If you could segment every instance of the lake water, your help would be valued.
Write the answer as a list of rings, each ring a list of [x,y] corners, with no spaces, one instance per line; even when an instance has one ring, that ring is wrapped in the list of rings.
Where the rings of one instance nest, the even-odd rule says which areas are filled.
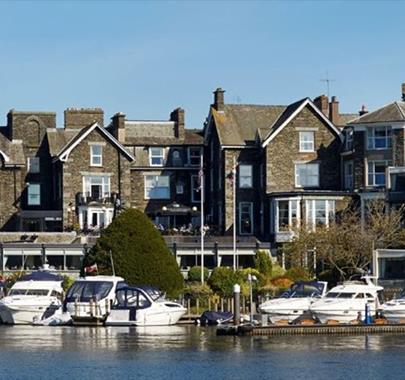
[[[258,337],[215,337],[215,328],[200,328],[192,326],[177,326],[157,328],[124,328],[118,327],[104,328],[42,327],[14,327],[0,326],[0,379],[7,379],[131,379],[246,379],[353,379],[405,379],[405,335],[308,336]]]

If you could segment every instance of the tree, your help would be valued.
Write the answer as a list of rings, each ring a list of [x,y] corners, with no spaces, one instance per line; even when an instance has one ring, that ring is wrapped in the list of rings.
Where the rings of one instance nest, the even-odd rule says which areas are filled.
[[[195,266],[191,267],[188,273],[188,281],[194,282],[198,282],[201,281],[201,266]],[[209,275],[209,271],[208,269],[204,267],[204,279],[205,281],[208,279]]]
[[[150,285],[158,287],[162,290],[167,292],[169,296],[176,296],[183,288],[183,278],[175,259],[168,249],[162,236],[144,213],[135,209],[128,209],[117,217],[113,221],[102,233],[95,246],[89,251],[84,260],[85,266],[97,263],[99,274],[112,274],[110,251],[112,255],[116,275],[121,276],[131,285]]]
[[[402,246],[405,242],[405,235],[402,225],[403,208],[397,209],[387,209],[382,201],[370,201],[367,206],[366,218],[362,226],[359,211],[348,208],[340,213],[338,218],[327,226],[316,226],[315,230],[302,226],[293,231],[294,236],[291,242],[286,244],[286,254],[292,263],[303,263],[309,251],[313,251],[317,259],[322,261],[334,272],[338,272],[342,280],[361,269],[366,271],[372,260],[372,252],[374,248],[389,248],[395,246]]]
[[[254,264],[255,269],[264,277],[270,277],[272,274],[272,260],[268,251],[260,250],[258,250],[255,257]]]

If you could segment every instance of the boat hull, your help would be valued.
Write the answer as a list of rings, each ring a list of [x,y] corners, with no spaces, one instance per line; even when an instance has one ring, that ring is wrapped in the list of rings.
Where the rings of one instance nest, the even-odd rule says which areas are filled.
[[[111,311],[105,322],[105,326],[164,326],[175,325],[186,312],[186,308],[180,308],[177,310],[153,310],[147,311],[147,309],[143,310],[137,310],[135,319],[131,319],[131,310],[111,310]]]
[[[40,320],[46,309],[48,305],[36,306],[32,306],[16,307],[18,306],[9,307],[4,305],[0,305],[0,318],[4,324],[28,325],[32,325],[35,321]]]
[[[360,305],[358,306],[351,306],[333,309],[332,308],[327,310],[325,309],[321,310],[317,309],[311,309],[313,314],[320,322],[324,324],[330,321],[335,321],[341,323],[349,323],[353,321],[359,320],[364,320],[365,316],[365,305]],[[375,307],[370,307],[370,314],[375,314]]]

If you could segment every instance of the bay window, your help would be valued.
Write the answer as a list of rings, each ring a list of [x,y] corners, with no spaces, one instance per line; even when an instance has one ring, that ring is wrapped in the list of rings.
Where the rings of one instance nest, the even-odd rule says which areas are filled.
[[[299,199],[286,200],[276,200],[276,232],[290,231],[292,227],[298,226],[299,214]]]
[[[166,175],[145,175],[145,199],[170,199],[170,176]]]
[[[310,228],[314,229],[318,226],[328,226],[330,222],[334,220],[335,214],[335,200],[327,200],[317,199],[315,200],[306,200],[306,220],[307,224]]]

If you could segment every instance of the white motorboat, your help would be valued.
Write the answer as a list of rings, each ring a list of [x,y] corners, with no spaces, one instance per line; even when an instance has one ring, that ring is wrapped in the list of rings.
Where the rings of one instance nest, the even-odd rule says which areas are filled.
[[[116,276],[108,276],[99,275],[95,276],[87,276],[76,280],[68,290],[64,303],[64,312],[68,312],[72,319],[74,325],[84,325],[103,324],[110,311],[115,298],[115,294],[117,289],[122,286],[126,286],[123,278]]]
[[[54,274],[46,270],[40,270],[23,276],[11,288],[8,295],[0,300],[0,315],[1,321],[5,324],[32,324],[37,320],[41,319],[42,316],[50,307],[56,310],[62,306],[62,295],[63,291],[62,287],[63,277],[57,274]]]
[[[384,317],[390,322],[397,323],[404,322],[405,320],[405,293],[402,293],[399,298],[394,299],[390,301],[385,302],[381,307],[381,310]]]
[[[172,325],[176,324],[179,320],[188,311],[183,306],[175,302],[169,301],[165,299],[164,294],[155,288],[147,286],[141,286],[139,287],[126,287],[118,289],[116,293],[116,299],[110,312],[106,320],[105,325],[110,326],[159,326]]]
[[[364,276],[361,281],[348,281],[331,289],[324,298],[315,302],[310,306],[310,310],[321,323],[326,323],[329,321],[336,321],[340,323],[348,323],[357,320],[364,320],[366,305],[368,305],[370,315],[373,315],[379,307],[379,296],[382,295],[383,287],[374,285],[369,276]]]
[[[310,309],[310,305],[318,299],[322,297],[326,294],[327,286],[327,282],[315,282],[317,281],[305,282],[301,281],[295,283],[291,286],[290,290],[282,294],[281,297],[269,300],[263,303],[259,307],[259,311],[264,314],[268,314],[271,322],[274,323],[278,322],[282,320],[286,320],[291,323],[292,322],[301,316]]]

